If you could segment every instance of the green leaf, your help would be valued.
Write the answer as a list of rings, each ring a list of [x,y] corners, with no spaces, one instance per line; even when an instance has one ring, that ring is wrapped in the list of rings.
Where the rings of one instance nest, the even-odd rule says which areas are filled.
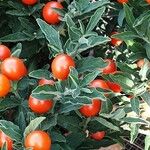
[[[134,98],[130,100],[132,110],[138,115],[139,115],[140,111],[139,105],[140,107],[140,102],[138,98]]]
[[[56,12],[62,17],[64,17],[66,13],[67,12],[63,9],[57,8],[51,8]]]
[[[67,14],[65,17],[65,20],[68,27],[68,31],[69,37],[71,41],[78,41],[81,35],[81,32],[77,27],[71,17]]]
[[[21,9],[20,10],[25,9],[25,8],[22,4],[15,1],[8,1],[7,4],[8,5],[15,9],[19,9],[17,10]]]
[[[71,41],[71,39],[68,39],[66,43],[65,44],[64,49],[67,51],[65,52],[71,56],[77,55],[76,54],[78,50],[79,43]]]
[[[96,88],[91,88],[91,93],[81,93],[82,96],[85,96],[92,99],[100,99],[101,101],[105,101],[108,99],[104,96],[104,92],[101,92],[103,91],[99,88],[95,89]]]
[[[22,41],[31,40],[31,37],[28,36],[22,32],[15,32],[17,33],[10,34],[0,38],[0,42],[17,42]]]
[[[145,138],[145,146],[144,150],[149,150],[150,148],[150,136],[148,134]]]
[[[11,56],[19,57],[22,50],[22,45],[23,44],[19,43],[12,49],[13,54],[12,52]]]
[[[2,100],[0,100],[0,111],[4,111],[8,109],[13,108],[21,104],[15,99],[17,98],[5,98]]]
[[[78,74],[77,70],[75,68],[71,67],[70,70],[69,79],[70,77],[72,84],[73,82],[74,87],[77,88],[79,83]]]
[[[124,118],[126,114],[124,108],[120,108],[118,109],[114,112],[110,114],[112,115],[111,117],[112,119],[116,119],[114,120],[120,121],[120,119]]]
[[[81,121],[77,116],[67,115],[59,115],[58,118],[58,125],[64,128],[65,129],[69,130],[67,131],[79,132],[83,129],[80,127],[80,121]]]
[[[82,81],[81,79],[80,86],[83,87],[87,85],[89,85],[89,83],[93,81],[100,73],[100,71],[98,70],[97,70],[93,71],[93,72],[86,75],[83,79]]]
[[[69,145],[66,144],[68,143],[62,143],[60,144],[63,149],[66,150],[72,150]],[[56,150],[58,150],[57,148]]]
[[[150,10],[146,11],[145,13],[143,13],[137,18],[136,19],[133,25],[135,27],[142,25],[144,21],[145,23],[146,19],[147,21],[150,16]]]
[[[85,26],[81,20],[78,20],[80,26],[80,30],[83,35],[85,32]]]
[[[88,24],[86,28],[86,32],[91,31],[94,29],[101,18],[101,17],[105,10],[105,7],[103,7],[98,9],[97,9],[93,15],[90,19]]]
[[[61,108],[60,113],[67,113],[71,111],[79,109],[79,108],[83,105],[79,104],[66,103],[62,105]]]
[[[83,12],[84,13],[86,13],[91,12],[91,11],[103,6],[104,6],[110,3],[108,0],[103,0],[99,1],[91,2],[89,6],[88,4],[88,7],[85,8]],[[82,1],[83,0],[81,0],[81,1]]]
[[[80,45],[78,51],[80,53],[84,51],[88,50],[88,49],[93,47],[96,46],[103,44],[104,44],[110,41],[110,38],[101,36],[92,36],[87,39],[89,41],[85,44],[80,43]]]
[[[77,2],[76,0],[77,9],[78,7],[79,11],[82,11],[87,8],[90,2],[90,0],[78,0]]]
[[[20,80],[17,84],[17,89],[20,90],[24,91],[30,87],[31,86],[33,86],[33,88],[37,86],[37,84],[36,80],[32,79],[27,78],[29,77],[24,77],[24,78]]]
[[[48,24],[44,21],[38,18],[39,19],[36,19],[37,22],[41,30],[45,36],[49,43],[49,44],[51,48],[51,44],[53,48],[54,46],[56,51],[57,49],[57,53],[63,52],[62,46],[60,38],[59,32],[52,27],[52,26]]]
[[[28,16],[29,14],[29,12],[25,11],[27,12],[20,10],[9,10],[5,13],[13,16]]]
[[[40,129],[41,128],[43,130],[47,130],[56,125],[57,123],[57,116],[59,115],[55,114],[54,116],[50,116],[50,118],[48,115],[44,121],[42,121]]]
[[[125,76],[121,75],[110,75],[111,79],[115,82],[119,84],[123,89],[123,90],[128,91],[132,90],[130,89],[133,88],[134,84],[134,82],[132,80]]]
[[[28,19],[23,18],[25,17],[19,17],[19,20],[23,28],[24,28],[30,32],[32,33],[36,32],[37,26],[36,26]]]
[[[150,59],[150,44],[149,43],[145,45],[146,53],[148,58]]]
[[[113,109],[113,105],[110,99],[105,100],[107,101],[102,102],[102,107],[100,108],[102,108],[100,113],[104,113],[109,114],[112,110]]]
[[[65,20],[68,27],[68,28],[72,27],[76,27],[75,23],[74,22],[71,17],[71,15],[70,17],[67,13],[64,19]]]
[[[26,127],[26,120],[24,119],[26,119],[24,114],[23,111],[20,111],[17,119],[17,124],[18,122],[19,128],[20,128],[23,133]]]
[[[111,37],[113,38],[117,38],[123,40],[124,41],[133,39],[138,38],[139,38],[141,37],[136,34],[130,31],[126,31],[124,32],[112,35]]]
[[[66,140],[64,136],[57,132],[53,132],[55,131],[51,132],[52,141],[55,142],[66,142]]]
[[[118,131],[120,131],[119,127],[118,127],[105,119],[100,117],[97,117],[93,118],[93,121],[97,120],[96,121],[110,129]]]
[[[139,131],[138,133],[139,129],[139,125],[137,124],[131,123],[130,127],[131,129],[130,138],[130,142],[133,143],[134,143],[134,142],[138,136]]]
[[[78,96],[75,98],[74,98],[70,96],[66,96],[61,99],[62,104],[67,104],[71,103],[73,104],[69,104],[73,106],[75,103],[75,105],[78,104],[82,105],[85,104],[91,104],[91,98],[90,98],[87,96],[83,94],[83,96]],[[70,95],[72,94],[67,94]]]
[[[62,150],[62,147],[58,144],[52,144],[51,150]]]
[[[66,137],[67,143],[72,149],[77,149],[78,146],[83,142],[86,137],[86,135],[81,132],[82,133],[77,132],[79,133],[72,133],[70,134]]]
[[[135,20],[135,16],[134,18],[132,11],[128,5],[126,4],[122,5],[124,6],[125,16],[127,22],[130,27],[133,28],[133,24]]]
[[[118,22],[119,26],[122,26],[123,22],[125,18],[125,13],[123,9],[122,8],[119,12],[118,18]]]
[[[118,61],[117,66],[118,67],[119,67],[121,71],[126,72],[130,74],[134,74],[135,73],[135,69],[132,69],[132,68],[127,65],[129,64],[123,63],[119,63]]]
[[[70,40],[74,42],[78,41],[80,38],[81,34],[79,29],[74,27],[71,27],[68,29]]]
[[[41,123],[47,118],[45,117],[38,117],[36,118],[30,122],[30,123],[26,128],[24,132],[24,137],[25,137],[30,133],[38,128]]]
[[[13,123],[9,121],[4,120],[0,120],[0,130],[1,130],[12,139],[17,142],[21,142],[22,140],[22,133],[18,126]]]
[[[121,120],[128,123],[142,124],[147,124],[147,123],[144,119],[140,118],[135,117],[137,118],[133,117],[126,117],[122,119]]]
[[[149,92],[145,92],[145,93],[141,95],[141,96],[146,103],[150,106],[150,93]]]
[[[32,91],[32,96],[35,98],[42,100],[52,99],[57,96],[60,96],[60,94],[56,89],[54,86],[45,85],[43,86],[39,86]]]
[[[51,72],[45,69],[38,69],[40,70],[35,70],[29,73],[29,76],[37,79],[41,79],[44,78],[48,80],[50,79],[52,75],[49,73]]]
[[[98,69],[103,68],[107,66],[107,63],[102,60],[102,58],[86,57],[88,58],[81,58],[83,59],[79,60],[76,62],[76,66],[78,73],[82,73],[88,71],[93,71]]]
[[[6,142],[3,144],[3,146],[1,150],[8,150]]]

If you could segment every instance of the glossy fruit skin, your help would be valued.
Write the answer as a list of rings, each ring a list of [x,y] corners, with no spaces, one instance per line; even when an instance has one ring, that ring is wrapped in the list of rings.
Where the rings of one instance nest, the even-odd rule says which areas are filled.
[[[4,45],[0,45],[0,61],[2,61],[11,56],[11,52],[9,48],[8,47]]]
[[[100,141],[104,138],[106,133],[104,132],[106,131],[99,131],[95,133],[92,133],[90,136],[90,137],[95,140]]]
[[[59,23],[60,21],[60,16],[56,11],[51,8],[54,8],[63,9],[63,5],[62,7],[61,3],[54,1],[50,1],[52,2],[48,2],[44,7],[43,10],[42,14],[43,12],[43,17],[46,22],[50,24],[54,24],[54,25]]]
[[[71,67],[75,67],[75,63],[71,56],[70,56],[66,54],[60,54],[56,56],[51,65],[52,72],[55,78],[62,80],[66,80],[70,72],[69,68]]]
[[[109,87],[109,89],[116,93],[120,93],[122,91],[122,87],[117,83],[112,82],[108,81],[106,82]]]
[[[128,0],[117,0],[117,2],[122,3],[120,4],[128,3]]]
[[[13,150],[13,142],[11,138],[4,133],[5,132],[0,131],[0,147],[1,149],[3,145],[6,141],[7,147],[8,149],[6,150]]]
[[[22,0],[22,3],[26,5],[33,5],[37,3],[39,1],[37,0]]]
[[[39,130],[35,130],[37,131],[33,131],[28,135],[27,136],[25,139],[25,148],[29,148],[30,147],[34,150],[50,150],[51,148],[51,138],[46,132]]]
[[[11,57],[6,59],[2,62],[1,67],[1,73],[5,75],[11,80],[19,80],[27,74],[27,69],[22,60],[16,57]]]
[[[101,101],[98,99],[93,99],[92,102],[92,104],[88,104],[81,107],[80,110],[79,110],[82,115],[86,117],[92,117],[97,116],[101,109]]]
[[[137,67],[140,68],[142,68],[144,64],[144,59],[140,59],[137,63]]]
[[[43,85],[54,85],[56,83],[52,80],[48,80],[43,78],[44,79],[40,79],[38,83],[38,84],[42,86]]]
[[[104,90],[109,90],[109,86],[107,85],[106,81],[105,81],[101,79],[97,79],[93,80],[90,84],[90,87],[99,88],[106,89]]]
[[[41,100],[34,98],[31,96],[30,95],[28,102],[29,108],[34,112],[38,114],[41,114],[46,113],[52,109],[53,105],[53,101],[51,100]]]
[[[1,74],[0,75],[0,97],[2,97],[6,96],[9,92],[11,88],[11,84],[9,80],[5,75]]]
[[[105,74],[112,74],[116,72],[117,71],[117,67],[115,62],[111,59],[107,59],[104,61],[108,63],[108,65],[104,68],[102,69],[102,73]]]
[[[121,45],[123,41],[119,39],[115,38],[111,38],[111,43],[113,46],[117,46],[116,47]],[[111,35],[118,34],[118,32],[112,32]]]

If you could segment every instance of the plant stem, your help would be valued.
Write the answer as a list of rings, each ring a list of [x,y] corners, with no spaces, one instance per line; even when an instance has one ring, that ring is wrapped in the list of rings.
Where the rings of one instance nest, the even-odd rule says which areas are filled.
[[[83,130],[86,130],[88,124],[91,120],[91,117],[90,117],[86,119],[85,126],[84,124]]]

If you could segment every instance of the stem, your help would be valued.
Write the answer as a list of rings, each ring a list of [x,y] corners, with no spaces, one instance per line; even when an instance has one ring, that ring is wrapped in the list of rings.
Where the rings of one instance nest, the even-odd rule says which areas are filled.
[[[88,124],[91,120],[91,117],[90,117],[86,119],[85,126],[84,124],[83,130],[86,130]]]
[[[13,92],[17,98],[18,96],[19,100],[21,98],[17,90],[17,87],[18,81],[14,81],[16,82],[13,82],[12,90],[12,94]]]

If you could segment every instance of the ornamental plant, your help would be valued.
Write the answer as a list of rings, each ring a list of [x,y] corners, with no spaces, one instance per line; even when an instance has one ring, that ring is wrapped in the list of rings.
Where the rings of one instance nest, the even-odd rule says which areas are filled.
[[[140,133],[145,135],[145,150],[149,150],[150,146],[149,142],[150,138],[150,66],[150,4],[150,0],[60,0],[56,1],[40,0],[1,0],[0,3],[0,149],[3,150],[70,150],[86,150],[97,149],[117,143],[124,147],[124,138],[129,137],[132,144]]]

